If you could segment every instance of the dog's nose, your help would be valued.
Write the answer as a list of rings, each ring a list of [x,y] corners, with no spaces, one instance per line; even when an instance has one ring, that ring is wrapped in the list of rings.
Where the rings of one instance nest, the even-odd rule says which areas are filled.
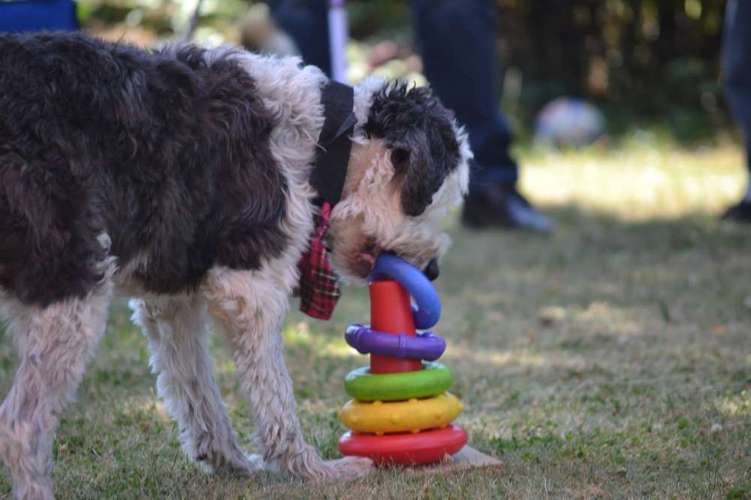
[[[431,281],[433,281],[439,277],[440,271],[437,259],[432,258],[423,271],[426,277]]]

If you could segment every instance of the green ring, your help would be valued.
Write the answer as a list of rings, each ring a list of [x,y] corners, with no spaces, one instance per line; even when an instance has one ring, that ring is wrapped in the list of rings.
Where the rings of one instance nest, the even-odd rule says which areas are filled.
[[[348,395],[360,401],[393,401],[436,396],[448,390],[453,383],[453,375],[450,369],[441,363],[433,362],[423,362],[423,369],[415,371],[381,374],[371,374],[368,366],[351,371],[345,378],[345,389]]]

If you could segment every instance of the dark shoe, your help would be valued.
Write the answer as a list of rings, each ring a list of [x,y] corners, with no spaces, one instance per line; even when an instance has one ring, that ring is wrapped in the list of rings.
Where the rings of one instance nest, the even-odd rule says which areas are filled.
[[[738,203],[728,208],[721,218],[721,219],[740,223],[751,223],[751,201],[743,200]]]
[[[471,191],[465,202],[462,213],[462,223],[467,227],[477,229],[492,227],[499,227],[528,230],[543,233],[549,233],[552,229],[552,224],[550,220],[539,212],[517,191],[515,187],[502,184],[498,184],[485,188]]]

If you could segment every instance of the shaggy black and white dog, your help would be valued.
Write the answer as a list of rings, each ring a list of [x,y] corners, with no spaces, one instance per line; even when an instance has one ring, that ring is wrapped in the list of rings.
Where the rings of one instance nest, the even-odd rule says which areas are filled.
[[[0,457],[9,471],[17,498],[51,498],[52,441],[61,413],[72,397],[105,329],[108,307],[114,294],[130,295],[135,320],[147,335],[159,394],[180,426],[183,448],[189,457],[214,469],[249,471],[267,467],[314,479],[365,474],[371,462],[357,457],[325,462],[304,440],[297,420],[291,381],[284,363],[280,332],[291,293],[298,283],[298,263],[313,230],[319,192],[311,182],[326,114],[322,93],[329,80],[315,67],[301,67],[298,60],[263,57],[228,48],[206,50],[186,45],[149,52],[72,33],[26,36],[0,35],[0,306],[21,359],[11,388],[0,409]],[[446,208],[459,203],[467,186],[469,147],[449,112],[425,89],[371,80],[353,89],[354,122],[341,199],[333,208],[328,241],[339,273],[362,282],[379,251],[392,251],[422,268],[443,252],[447,239],[436,225]],[[255,414],[260,455],[247,455],[237,442],[213,377],[206,331],[212,317],[231,348],[242,387]]]

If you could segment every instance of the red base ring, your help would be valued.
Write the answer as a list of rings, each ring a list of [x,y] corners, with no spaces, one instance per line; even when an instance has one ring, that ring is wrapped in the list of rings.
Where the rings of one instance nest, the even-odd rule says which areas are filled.
[[[378,465],[389,465],[393,464],[404,465],[426,464],[440,461],[447,455],[452,455],[458,452],[467,442],[468,438],[467,433],[460,427],[453,424],[445,428],[430,430],[417,433],[394,434],[379,436],[367,434],[354,434],[350,432],[345,433],[340,439],[338,447],[340,452],[346,456],[357,456],[368,457]]]

